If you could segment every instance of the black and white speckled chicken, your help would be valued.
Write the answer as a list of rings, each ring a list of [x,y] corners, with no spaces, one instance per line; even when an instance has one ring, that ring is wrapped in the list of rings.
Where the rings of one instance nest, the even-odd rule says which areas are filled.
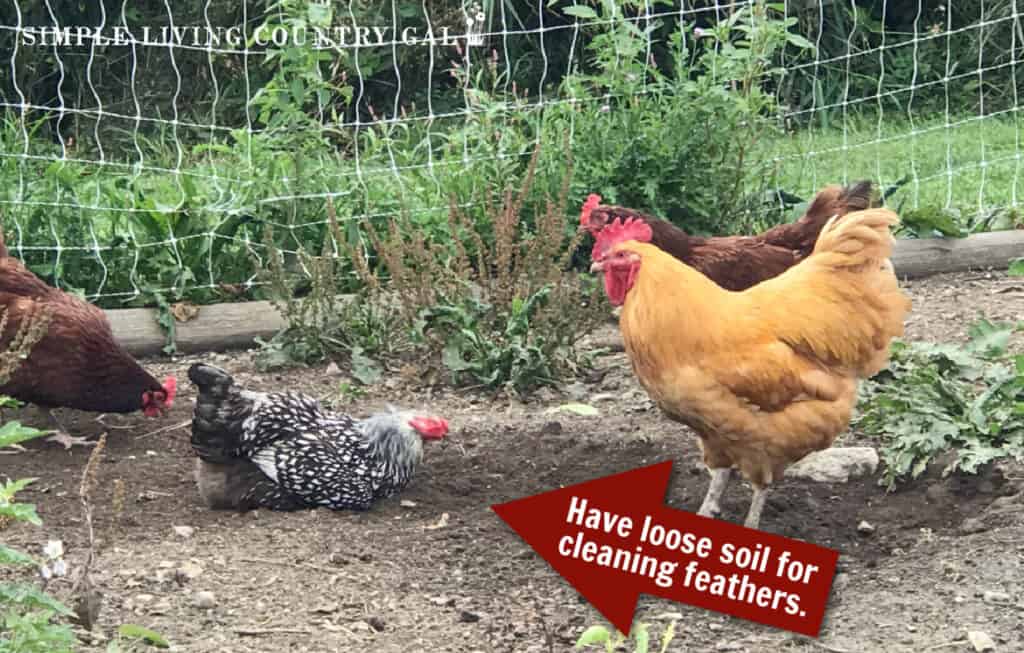
[[[240,389],[223,369],[198,363],[189,369],[189,378],[200,389],[193,417],[191,443],[198,458],[196,474],[201,497],[210,508],[246,510],[261,507],[277,510],[294,510],[312,507],[367,510],[375,500],[395,494],[408,484],[423,455],[422,441],[441,439],[449,427],[444,419],[392,410],[361,420],[328,411],[313,398],[295,393],[261,393]]]

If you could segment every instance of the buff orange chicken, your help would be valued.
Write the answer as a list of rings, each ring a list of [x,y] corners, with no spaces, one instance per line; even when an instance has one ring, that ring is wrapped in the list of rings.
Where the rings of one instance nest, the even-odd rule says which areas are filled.
[[[769,485],[781,478],[786,467],[814,451],[825,449],[847,428],[856,399],[859,380],[871,377],[887,364],[891,339],[900,335],[911,302],[899,288],[890,259],[893,240],[890,230],[899,220],[887,209],[868,209],[832,219],[825,225],[810,256],[781,274],[743,291],[728,291],[650,243],[650,227],[641,221],[616,219],[600,232],[593,254],[592,270],[603,274],[606,293],[613,304],[622,305],[620,327],[635,374],[657,405],[672,419],[695,430],[712,480],[698,514],[714,517],[720,510],[720,499],[735,467],[755,488],[745,525],[757,529]]]

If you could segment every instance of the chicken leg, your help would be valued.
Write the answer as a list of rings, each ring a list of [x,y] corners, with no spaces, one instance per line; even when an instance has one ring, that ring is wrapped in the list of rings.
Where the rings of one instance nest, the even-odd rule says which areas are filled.
[[[723,467],[710,470],[711,476],[711,480],[706,495],[698,512],[699,515],[707,517],[713,517],[720,512],[720,499],[729,482],[732,471],[730,467]]]
[[[63,422],[57,413],[56,410],[51,408],[52,409],[41,409],[41,412],[45,412],[45,413],[50,421],[56,428],[57,434],[67,434],[69,433]]]
[[[755,485],[751,504],[744,524],[746,528],[758,529],[760,517],[764,506],[768,490],[768,487],[756,487]]]
[[[47,441],[55,442],[64,446],[65,450],[70,449],[74,446],[95,446],[96,442],[88,440],[85,436],[72,436],[55,410],[51,409],[39,408],[41,413],[45,413],[56,428],[50,432],[54,433],[48,437]]]

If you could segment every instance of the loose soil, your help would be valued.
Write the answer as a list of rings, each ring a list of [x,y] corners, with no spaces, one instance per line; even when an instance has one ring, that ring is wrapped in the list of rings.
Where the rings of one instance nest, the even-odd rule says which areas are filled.
[[[312,394],[361,416],[389,402],[427,409],[450,418],[451,436],[427,450],[425,462],[407,492],[362,514],[318,510],[294,513],[208,511],[198,502],[187,429],[194,392],[186,381],[173,412],[163,420],[63,412],[64,423],[75,436],[109,434],[94,493],[99,552],[94,575],[105,601],[91,640],[83,633],[83,651],[99,650],[120,623],[138,623],[164,634],[176,651],[372,651],[377,652],[568,651],[583,629],[604,620],[490,511],[489,505],[664,460],[677,461],[667,505],[695,511],[708,485],[693,436],[654,411],[620,352],[600,360],[610,370],[598,383],[569,385],[565,394],[543,392],[531,402],[386,385],[355,401],[337,395],[342,378],[321,367],[267,375],[256,372],[249,352],[201,356],[231,371],[241,385],[260,390],[288,388]],[[1000,651],[1024,651],[1024,531],[1017,494],[1024,472],[1008,464],[971,477],[934,473],[887,493],[874,476],[838,486],[791,480],[777,484],[762,518],[764,529],[840,550],[840,567],[820,640],[815,641],[715,613],[643,597],[636,616],[658,633],[675,618],[677,635],[669,651],[738,651],[843,650],[851,652],[971,651],[967,631],[988,632]],[[62,539],[72,568],[83,561],[86,538],[77,491],[90,448],[38,441],[17,454],[0,456],[0,476],[39,478],[21,497],[37,504],[45,526],[14,525],[2,533],[5,543],[37,552],[46,539]],[[968,323],[980,315],[995,320],[1024,319],[1024,282],[996,272],[939,276],[906,284],[916,301],[908,338],[963,341]],[[736,481],[725,497],[723,518],[741,522],[749,502],[750,488]],[[547,411],[570,399],[593,403],[602,413],[598,419]],[[184,378],[191,357],[149,362],[155,372]],[[6,416],[47,425],[32,408]],[[199,607],[199,592],[213,592],[212,607]],[[876,527],[870,536],[857,532],[861,520]],[[862,438],[851,432],[839,444],[863,444]],[[68,593],[69,580],[50,585],[57,594]],[[124,500],[120,515],[113,506],[122,483]],[[186,537],[173,527],[193,528]]]

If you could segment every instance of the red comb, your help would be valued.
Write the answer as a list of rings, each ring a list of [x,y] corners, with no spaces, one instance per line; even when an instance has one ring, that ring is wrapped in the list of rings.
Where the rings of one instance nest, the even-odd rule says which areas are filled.
[[[166,398],[164,402],[164,406],[171,406],[176,395],[177,386],[176,377],[172,376],[169,376],[164,379],[163,387],[166,394]]]
[[[649,242],[652,238],[652,229],[647,223],[637,218],[629,218],[623,222],[621,218],[615,218],[597,235],[595,244],[592,253],[592,259],[596,260],[604,256],[614,245],[631,240],[642,242]]]
[[[424,439],[441,439],[447,432],[449,427],[447,420],[439,417],[418,416],[410,420],[409,423]]]
[[[592,193],[588,195],[587,199],[583,205],[580,217],[580,224],[583,226],[587,226],[589,222],[590,212],[601,203],[602,199],[600,195]]]

